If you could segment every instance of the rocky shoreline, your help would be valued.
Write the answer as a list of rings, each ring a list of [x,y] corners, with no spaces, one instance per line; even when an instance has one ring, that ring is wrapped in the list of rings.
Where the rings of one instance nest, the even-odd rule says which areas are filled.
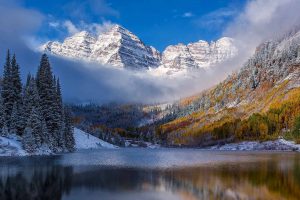
[[[288,141],[284,139],[276,139],[278,140],[270,141],[266,141],[262,142],[256,141],[246,141],[235,143],[231,143],[220,145],[215,145],[208,148],[207,149],[211,150],[215,150],[234,151],[261,151],[265,150],[278,151],[296,151],[300,152],[300,144],[296,144],[292,141]]]

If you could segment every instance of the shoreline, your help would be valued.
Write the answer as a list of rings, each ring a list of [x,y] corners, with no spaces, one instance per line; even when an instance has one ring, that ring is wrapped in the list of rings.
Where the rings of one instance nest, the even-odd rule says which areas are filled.
[[[280,152],[300,152],[300,144],[297,144],[293,141],[289,141],[281,138],[276,140],[271,140],[260,142],[262,141],[243,141],[239,142],[225,143],[209,146],[204,147],[198,146],[188,147],[190,146],[166,146],[154,145],[147,142],[147,146],[128,146],[123,148],[131,148],[154,149],[158,149],[162,148],[173,149],[171,148],[178,149],[185,149],[183,148],[192,149],[196,149],[210,151],[224,151],[241,152],[254,151],[275,152],[273,151]],[[29,154],[22,149],[19,141],[14,141],[9,145],[0,145],[0,149],[2,146],[2,150],[0,153],[0,157],[19,157],[42,156],[49,156],[58,155],[62,153],[55,153],[47,151],[40,151],[33,154]],[[106,146],[106,148],[95,142],[92,146],[88,145],[84,148],[76,148],[74,152],[82,150],[105,149],[111,149]],[[14,151],[4,151],[3,147],[8,148]],[[122,149],[122,146],[118,148],[114,146],[112,149]],[[3,137],[1,137],[2,143],[3,141]],[[8,141],[11,142],[12,140]]]

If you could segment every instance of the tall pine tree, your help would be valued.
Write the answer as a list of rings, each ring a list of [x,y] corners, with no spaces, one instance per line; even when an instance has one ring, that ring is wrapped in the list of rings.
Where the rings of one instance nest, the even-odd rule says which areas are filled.
[[[30,128],[34,139],[35,144],[37,148],[41,147],[43,141],[42,140],[42,121],[43,121],[40,112],[33,107],[29,118],[27,123],[26,128]]]
[[[13,106],[10,122],[9,133],[12,134],[17,134],[17,129],[19,126],[18,124],[20,123],[20,119],[18,109],[17,102],[15,102]]]
[[[64,119],[65,124],[64,129],[64,138],[65,146],[66,150],[71,151],[75,150],[74,149],[75,144],[75,140],[73,134],[73,129],[71,119],[71,114],[69,109],[67,108],[65,108],[64,111],[64,115],[65,121]]]
[[[14,94],[12,85],[11,76],[11,70],[12,72],[10,53],[8,49],[7,53],[6,60],[4,67],[3,77],[2,88],[1,94],[3,99],[3,104],[5,113],[5,117],[6,125],[9,126],[10,122],[11,113],[12,111],[14,102],[13,95]]]
[[[61,125],[61,119],[57,102],[56,87],[56,82],[53,81],[53,76],[50,64],[48,58],[46,54],[43,54],[41,59],[39,68],[37,74],[36,81],[39,95],[40,99],[40,105],[42,113],[46,122],[47,128],[49,132],[49,135],[51,135],[50,139],[52,140],[52,146],[54,151],[58,150],[58,145],[60,137]]]
[[[25,87],[22,88],[19,65],[17,63],[15,54],[11,60],[10,53],[8,50],[4,67],[2,86],[0,98],[0,129],[1,135],[6,136],[10,133],[17,133],[23,136],[23,146],[29,153],[33,153],[40,147],[45,144],[54,152],[64,150],[73,151],[75,143],[73,135],[73,128],[71,122],[71,118],[70,111],[64,108],[62,101],[60,82],[53,76],[50,64],[47,56],[44,54],[41,59],[37,74],[36,79],[29,74],[27,78]]]
[[[22,102],[21,101],[22,84],[21,82],[19,66],[17,63],[15,54],[14,54],[11,61],[11,80],[13,96],[13,101],[17,103],[17,106],[20,106]]]
[[[21,117],[22,117],[21,122],[23,129],[25,128],[27,121],[30,116],[32,109],[35,108],[38,112],[42,112],[40,106],[40,99],[39,97],[35,79],[29,75],[28,74],[27,82],[23,93],[23,102],[21,112],[22,112]]]
[[[2,128],[4,126],[5,122],[5,112],[3,103],[3,99],[1,95],[0,96],[0,128]]]
[[[37,148],[34,137],[32,133],[32,129],[30,127],[26,127],[24,131],[24,133],[22,143],[25,150],[29,153],[34,153],[37,149]]]

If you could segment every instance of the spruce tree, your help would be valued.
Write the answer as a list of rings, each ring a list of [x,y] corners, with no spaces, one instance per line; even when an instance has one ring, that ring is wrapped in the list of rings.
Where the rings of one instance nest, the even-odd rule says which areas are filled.
[[[41,129],[42,127],[41,134],[42,143],[48,145],[48,147],[50,146],[49,143],[50,145],[49,134],[47,128],[47,126],[45,121],[43,117],[42,118],[42,122]]]
[[[42,144],[42,118],[40,113],[33,107],[31,112],[30,117],[28,120],[26,127],[31,129],[31,132],[33,136],[36,147],[39,148]]]
[[[13,101],[16,102],[17,102],[17,106],[20,106],[21,102],[22,82],[21,84],[21,82],[19,66],[17,63],[15,54],[14,54],[11,61],[11,80],[13,96]]]
[[[13,106],[12,112],[11,116],[10,121],[9,133],[12,134],[17,134],[17,128],[19,127],[18,123],[20,122],[20,119],[18,111],[17,103],[15,102]]]
[[[3,100],[3,104],[5,113],[5,117],[6,125],[9,126],[10,120],[10,118],[14,102],[13,95],[14,93],[12,89],[11,72],[12,71],[11,66],[11,62],[10,53],[8,49],[7,53],[6,60],[4,67],[3,78],[2,85],[2,89],[1,93]]]
[[[21,108],[20,111],[22,114],[19,115],[21,116],[20,123],[20,129],[21,131],[25,129],[27,121],[30,116],[32,109],[34,108],[39,112],[41,112],[40,104],[40,100],[37,89],[35,80],[33,77],[29,76],[23,93],[23,103]]]
[[[63,104],[62,99],[61,88],[59,78],[58,78],[56,82],[56,96],[59,112],[60,110],[61,117],[63,120]]]
[[[29,153],[33,153],[35,152],[37,148],[34,137],[32,133],[32,129],[30,127],[26,127],[24,131],[22,143],[23,144],[23,148]]]
[[[5,112],[3,104],[3,99],[1,95],[0,96],[0,128],[2,128],[4,126],[5,122]]]
[[[65,145],[66,150],[70,151],[74,151],[75,145],[75,141],[73,131],[74,130],[72,126],[71,118],[71,114],[68,108],[65,108],[64,111],[64,125],[65,123],[64,130],[64,139]]]
[[[36,80],[39,95],[40,99],[40,107],[46,123],[50,138],[48,139],[52,141],[51,147],[52,146],[54,150],[58,150],[58,140],[60,139],[61,119],[60,112],[58,107],[56,91],[56,86],[49,61],[47,55],[43,54],[41,59],[39,68],[37,73]]]
[[[25,87],[23,88],[26,88],[29,84],[32,78],[33,78],[31,74],[30,73],[27,75]]]
[[[50,64],[48,58],[45,54],[42,56],[36,77],[36,79],[29,74],[24,88],[22,88],[19,65],[17,63],[15,54],[11,60],[9,50],[7,53],[3,76],[2,89],[0,97],[0,128],[2,136],[6,136],[10,133],[14,133],[23,134],[23,146],[29,153],[33,153],[44,144],[49,146],[52,151],[56,152],[60,150],[66,150],[70,151],[74,150],[75,141],[73,135],[73,128],[71,122],[71,115],[69,110],[64,108],[62,101],[60,81],[53,76]]]
[[[5,122],[1,130],[1,136],[7,137],[9,133],[8,128],[6,124]]]

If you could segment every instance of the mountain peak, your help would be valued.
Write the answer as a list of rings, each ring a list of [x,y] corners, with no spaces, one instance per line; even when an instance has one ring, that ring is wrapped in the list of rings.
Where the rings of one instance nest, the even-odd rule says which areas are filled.
[[[233,39],[224,37],[225,38],[221,38],[215,42],[208,43],[208,42],[204,40],[200,40],[194,43],[190,43],[187,45],[180,43],[176,45],[172,45],[167,47],[163,53],[162,60],[163,66],[167,68],[173,68],[177,69],[182,68],[182,69],[197,68],[206,68],[216,64],[233,57],[237,54],[237,49],[233,43]]]
[[[116,24],[112,25],[112,27],[110,29],[110,30],[115,31],[122,31],[127,30],[125,28],[118,24]]]
[[[88,32],[86,31],[85,31],[81,31],[76,33],[71,37],[84,37],[92,35]]]
[[[150,67],[156,67],[159,65],[161,57],[159,52],[155,49],[145,45],[138,37],[126,29],[119,25],[115,24],[104,32],[100,34],[97,38],[86,31],[82,31],[73,35],[73,36],[66,38],[63,43],[55,42],[49,42],[42,46],[43,50],[56,55],[82,60],[96,62],[102,64],[108,64],[117,67],[121,67],[133,69],[146,69]]]
[[[117,67],[135,69],[142,69],[157,68],[160,66],[171,70],[175,68],[180,70],[183,69],[208,67],[232,57],[237,53],[236,49],[233,44],[233,39],[225,37],[209,44],[207,41],[201,40],[197,42],[186,45],[182,43],[175,45],[168,46],[162,54],[153,47],[145,45],[138,37],[128,30],[120,25],[114,24],[105,31],[96,36],[86,31],[79,32],[65,39],[62,43],[56,42],[49,42],[41,46],[42,51],[69,58],[95,62],[102,64],[108,64]]]

